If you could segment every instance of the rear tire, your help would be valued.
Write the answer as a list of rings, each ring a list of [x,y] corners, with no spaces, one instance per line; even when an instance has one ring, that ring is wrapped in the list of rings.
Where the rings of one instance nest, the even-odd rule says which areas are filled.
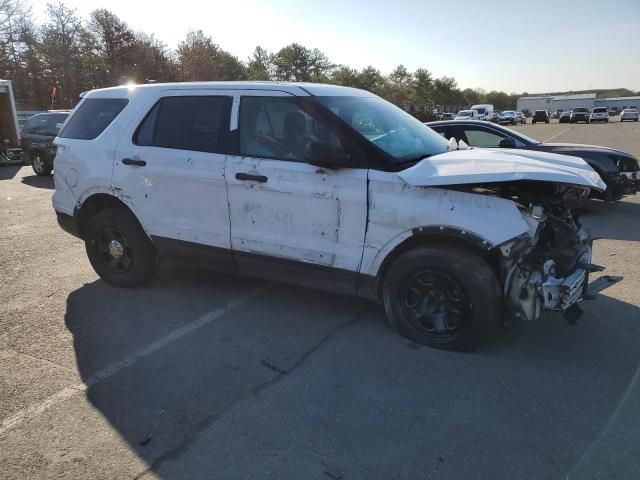
[[[85,230],[85,248],[90,261],[95,271],[105,282],[118,287],[133,287],[141,285],[148,281],[156,272],[158,263],[157,257],[154,246],[135,217],[124,209],[113,208],[100,211],[90,219]]]
[[[31,159],[31,163],[33,171],[39,176],[47,176],[51,175],[53,168],[51,164],[47,161],[43,154],[38,151],[32,151],[30,154]]]
[[[501,290],[494,272],[484,260],[468,250],[456,247],[428,246],[407,251],[395,259],[385,275],[383,287],[383,300],[388,319],[393,328],[402,335],[417,343],[445,350],[468,351],[488,341],[492,330],[500,318],[501,306]]]

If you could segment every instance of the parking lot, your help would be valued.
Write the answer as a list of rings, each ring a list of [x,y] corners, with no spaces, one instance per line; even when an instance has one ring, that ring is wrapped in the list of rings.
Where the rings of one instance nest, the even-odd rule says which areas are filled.
[[[295,287],[167,265],[148,287],[126,290],[109,287],[93,273],[81,241],[59,230],[51,204],[53,179],[34,176],[30,167],[0,168],[0,478],[296,478],[313,479],[522,478],[541,479],[640,478],[640,210],[640,195],[615,204],[591,201],[582,220],[597,237],[594,262],[606,266],[606,273],[626,278],[584,306],[586,313],[574,327],[558,316],[547,315],[537,322],[498,332],[492,344],[471,354],[445,352],[415,345],[389,330],[382,307],[360,300]],[[640,157],[640,123],[564,124],[553,123],[513,127],[543,141],[599,144],[620,148]]]

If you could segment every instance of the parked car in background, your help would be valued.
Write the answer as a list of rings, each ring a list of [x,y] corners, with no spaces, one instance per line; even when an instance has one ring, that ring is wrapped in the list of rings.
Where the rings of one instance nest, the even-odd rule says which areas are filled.
[[[554,119],[559,119],[563,112],[563,110],[562,109],[558,109],[551,114],[551,118]]]
[[[517,123],[517,119],[516,114],[514,111],[502,111],[498,116],[498,122],[496,123],[503,124],[509,124],[514,125]]]
[[[582,122],[589,123],[589,110],[584,107],[574,107],[572,111],[570,118],[570,123],[575,123]]]
[[[589,123],[598,122],[609,122],[609,115],[608,111],[606,107],[595,107],[590,114],[589,119]]]
[[[477,111],[475,110],[462,110],[457,113],[455,120],[475,120],[479,119],[479,115]]]
[[[570,322],[580,316],[580,302],[587,293],[593,242],[572,212],[587,199],[590,191],[607,188],[598,175],[580,158],[545,153],[470,149],[459,149],[403,110],[364,90],[320,84],[225,82],[204,82],[116,87],[86,93],[55,140],[58,147],[53,204],[60,226],[83,239],[90,264],[105,282],[120,287],[133,287],[151,280],[162,258],[192,259],[199,266],[355,295],[382,303],[392,326],[414,342],[445,349],[468,350],[485,341],[504,314],[535,321],[544,310],[564,312]]]
[[[43,176],[50,175],[54,167],[54,158],[56,154],[56,147],[53,142],[65,121],[69,115],[69,111],[52,111],[50,112],[37,114],[29,118],[24,125],[21,135],[21,144],[23,151],[23,161],[31,164],[35,174]]]
[[[570,120],[571,110],[567,111],[565,111],[560,115],[559,119],[559,123],[570,123]]]
[[[476,110],[478,113],[478,119],[480,120],[484,120],[489,119],[489,118],[491,114],[494,110],[494,106],[491,104],[476,104],[478,105],[473,105],[470,107],[472,110]]]
[[[637,122],[640,116],[640,113],[637,109],[633,108],[626,108],[621,111],[619,120],[622,122],[627,120],[631,121],[635,121]]]
[[[442,120],[451,120],[455,119],[456,116],[455,113],[446,112],[441,114],[439,119]]]
[[[525,115],[521,112],[517,111],[519,112],[516,112],[516,121],[522,124],[526,124],[526,119]]]
[[[494,111],[490,113],[489,114],[487,120],[491,122],[496,123],[498,122],[499,113]]]
[[[547,111],[545,110],[536,110],[533,115],[532,120],[532,124],[539,122],[549,123],[550,121],[549,115]]]
[[[595,197],[607,200],[618,200],[624,195],[637,193],[640,189],[640,170],[637,158],[627,152],[606,147],[576,144],[558,143],[542,143],[519,132],[514,130],[486,122],[472,121],[430,122],[426,124],[449,140],[453,136],[457,141],[461,140],[473,147],[488,148],[513,148],[548,152],[565,155],[581,157],[597,172],[607,185],[607,190],[602,193],[596,193]]]

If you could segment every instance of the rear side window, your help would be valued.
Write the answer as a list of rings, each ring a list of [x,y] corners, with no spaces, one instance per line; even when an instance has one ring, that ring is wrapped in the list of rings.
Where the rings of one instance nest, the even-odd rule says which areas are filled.
[[[66,114],[42,114],[40,115],[36,115],[32,117],[26,122],[23,133],[30,134],[52,136],[56,136],[62,126],[68,115]]]
[[[105,129],[118,115],[128,103],[128,99],[95,98],[97,99],[84,99],[72,116],[68,123],[61,132],[59,136],[63,138],[90,140],[95,138],[102,133]]]
[[[232,101],[232,97],[222,96],[178,96],[176,97],[166,97],[160,100],[151,110],[138,128],[133,140],[137,145],[216,153],[226,153],[226,141],[229,131],[230,112]]]

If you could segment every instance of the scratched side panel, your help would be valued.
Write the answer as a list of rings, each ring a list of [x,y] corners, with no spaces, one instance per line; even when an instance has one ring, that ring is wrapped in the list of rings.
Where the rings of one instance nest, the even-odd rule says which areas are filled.
[[[407,184],[396,173],[375,171],[371,170],[369,177],[369,223],[365,244],[361,273],[375,276],[385,256],[404,240],[412,235],[412,229],[419,227],[434,226],[444,226],[455,227],[477,235],[492,245],[496,245],[528,231],[528,226],[514,203],[505,199],[438,188],[415,187]]]

